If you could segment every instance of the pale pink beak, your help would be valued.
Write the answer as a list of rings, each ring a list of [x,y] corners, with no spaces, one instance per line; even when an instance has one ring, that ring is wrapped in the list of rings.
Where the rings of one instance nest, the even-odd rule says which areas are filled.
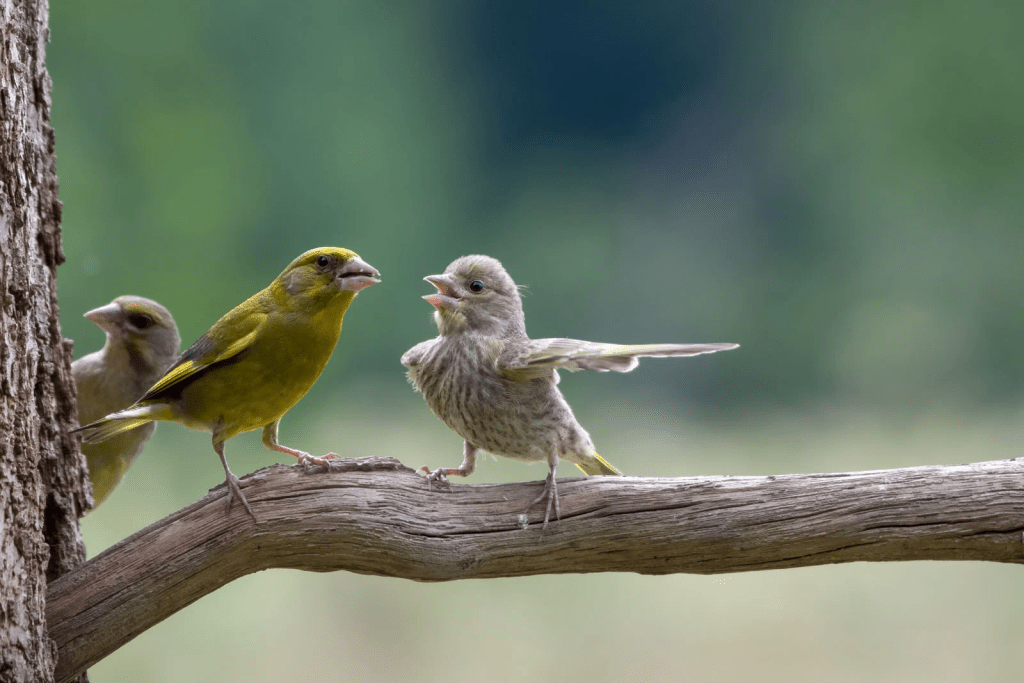
[[[120,305],[113,302],[104,306],[88,311],[83,316],[92,321],[108,334],[113,334],[117,328],[117,322],[121,319],[122,311]]]
[[[341,291],[352,291],[357,293],[363,289],[379,282],[379,271],[357,257],[353,257],[347,261],[339,271],[337,276],[341,283]]]
[[[458,306],[460,298],[455,292],[454,283],[448,275],[430,275],[423,279],[436,287],[437,293],[422,296],[422,298],[432,305],[435,309],[440,310],[443,308],[453,309]]]

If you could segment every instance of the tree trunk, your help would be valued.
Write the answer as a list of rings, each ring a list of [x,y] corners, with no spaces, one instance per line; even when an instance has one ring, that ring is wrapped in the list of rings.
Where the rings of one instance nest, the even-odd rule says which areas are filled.
[[[45,44],[49,38],[47,0],[0,0],[0,245],[0,617],[0,681],[52,681],[57,653],[45,624],[46,584],[85,560],[77,519],[91,503],[85,463],[69,430],[76,425],[74,388],[70,372],[71,347],[61,336],[57,312],[56,267],[63,261],[59,226],[61,211],[55,167],[54,134],[49,122],[51,81],[45,67]]]

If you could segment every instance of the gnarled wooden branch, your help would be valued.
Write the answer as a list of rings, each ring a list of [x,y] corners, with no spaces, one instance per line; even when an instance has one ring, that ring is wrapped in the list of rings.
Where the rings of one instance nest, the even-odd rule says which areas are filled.
[[[275,465],[243,478],[243,488],[260,521],[255,524],[239,504],[226,513],[223,485],[201,500],[131,536],[48,586],[47,616],[50,632],[59,649],[56,681],[66,681],[169,615],[236,578],[271,567],[323,571],[341,570],[427,581],[566,573],[624,571],[648,574],[738,572],[858,561],[973,560],[1024,563],[1024,462],[1017,460],[851,473],[739,477],[712,476],[671,479],[608,477],[560,480],[561,520],[542,531],[539,507],[532,511],[528,527],[520,515],[539,491],[540,483],[455,486],[453,491],[428,491],[426,481],[390,457],[347,461],[331,473],[307,474],[299,468]]]

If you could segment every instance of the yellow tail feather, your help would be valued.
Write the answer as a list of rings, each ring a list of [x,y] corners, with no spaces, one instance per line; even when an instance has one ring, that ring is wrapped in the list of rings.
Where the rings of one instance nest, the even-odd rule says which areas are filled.
[[[623,476],[621,472],[607,461],[601,456],[595,452],[593,456],[595,462],[585,464],[575,463],[577,467],[587,475],[610,475]]]
[[[83,435],[83,442],[89,444],[98,443],[106,440],[152,421],[151,419],[141,418],[107,419],[105,418],[79,428],[73,431],[81,431]]]

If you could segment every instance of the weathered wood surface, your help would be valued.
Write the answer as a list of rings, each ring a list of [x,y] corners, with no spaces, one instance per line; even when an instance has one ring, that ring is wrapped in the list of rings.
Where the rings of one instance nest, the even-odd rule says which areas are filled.
[[[559,480],[562,519],[542,531],[539,506],[524,529],[519,516],[540,490],[541,482],[494,485],[455,485],[453,491],[428,491],[425,480],[390,457],[345,461],[345,470],[322,475],[279,464],[244,477],[241,484],[260,521],[256,525],[237,503],[226,515],[224,487],[128,538],[49,586],[47,618],[59,650],[57,681],[67,680],[169,615],[236,578],[271,567],[321,571],[338,570],[427,581],[586,572],[689,573],[706,574],[797,567],[856,561],[964,560],[1024,563],[1024,460],[847,473],[741,477],[632,478],[616,477]]]
[[[70,372],[71,348],[63,341],[58,321],[56,267],[63,262],[54,137],[50,122],[51,82],[45,66],[45,46],[49,36],[47,0],[0,0],[0,681],[51,681],[55,659],[44,618],[46,583],[86,559],[79,532],[78,518],[90,503],[85,461],[70,430],[77,424],[73,381]]]

